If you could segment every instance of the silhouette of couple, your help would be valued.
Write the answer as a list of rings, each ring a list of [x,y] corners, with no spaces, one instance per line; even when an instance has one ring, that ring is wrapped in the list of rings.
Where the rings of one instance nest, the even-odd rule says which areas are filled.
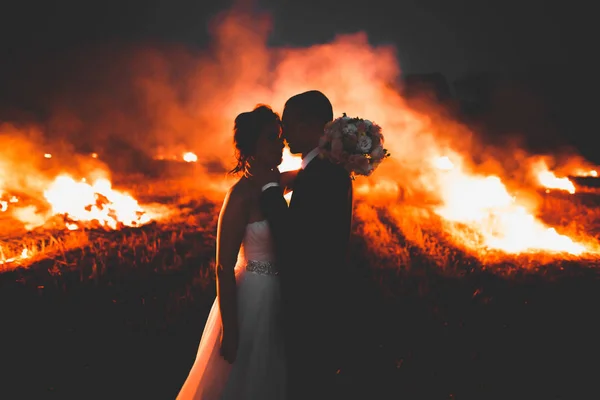
[[[195,362],[179,394],[177,399],[246,399],[251,400],[332,398],[336,377],[343,359],[349,355],[349,297],[345,266],[352,221],[352,180],[344,168],[320,157],[318,145],[326,124],[333,119],[332,104],[320,91],[308,91],[292,97],[286,102],[282,118],[266,105],[259,105],[253,111],[241,113],[235,120],[233,133],[238,165],[231,171],[242,175],[227,193],[219,218],[217,234],[217,296],[204,330]],[[302,155],[302,168],[298,171],[279,173],[277,167],[281,162],[285,139],[292,153]],[[289,207],[283,195],[293,189]]]

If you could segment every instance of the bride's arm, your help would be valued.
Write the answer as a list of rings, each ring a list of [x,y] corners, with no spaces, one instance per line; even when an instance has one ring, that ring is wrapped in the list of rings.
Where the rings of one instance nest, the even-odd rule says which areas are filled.
[[[220,308],[223,327],[222,348],[223,355],[227,361],[233,362],[237,351],[238,329],[237,302],[236,282],[234,269],[249,217],[247,203],[239,187],[234,187],[226,196],[219,217],[217,232],[216,258],[217,294]]]

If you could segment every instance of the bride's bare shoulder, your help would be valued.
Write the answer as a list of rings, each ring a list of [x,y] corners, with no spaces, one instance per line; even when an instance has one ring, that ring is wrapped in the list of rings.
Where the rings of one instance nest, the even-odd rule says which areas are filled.
[[[246,204],[251,197],[253,193],[253,187],[247,179],[242,178],[235,183],[228,191],[226,195],[226,201],[229,203],[242,204]]]

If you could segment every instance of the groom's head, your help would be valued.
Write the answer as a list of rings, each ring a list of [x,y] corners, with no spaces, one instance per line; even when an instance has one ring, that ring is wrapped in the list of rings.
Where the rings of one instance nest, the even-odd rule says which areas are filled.
[[[309,152],[317,146],[319,139],[323,134],[324,126],[333,119],[333,112],[331,103],[327,97],[321,92],[316,90],[311,90],[291,97],[286,103],[284,109],[282,117],[283,129],[283,135],[289,145],[291,153],[296,154],[305,154]]]

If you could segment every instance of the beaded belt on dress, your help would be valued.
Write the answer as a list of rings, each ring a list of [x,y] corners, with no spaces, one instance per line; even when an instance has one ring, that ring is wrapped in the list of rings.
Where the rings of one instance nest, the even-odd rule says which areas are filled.
[[[246,271],[253,272],[258,274],[267,275],[277,276],[279,273],[274,263],[266,261],[249,260],[246,266]]]

